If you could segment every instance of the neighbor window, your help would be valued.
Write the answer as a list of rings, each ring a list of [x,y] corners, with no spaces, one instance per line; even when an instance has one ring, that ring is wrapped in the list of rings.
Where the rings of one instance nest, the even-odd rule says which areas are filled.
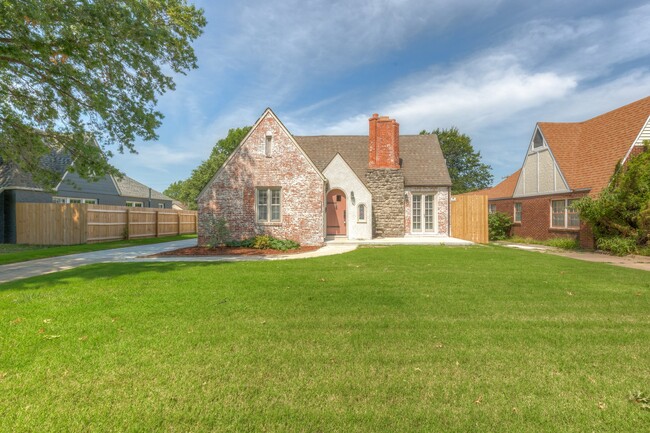
[[[539,129],[537,129],[534,136],[533,143],[533,148],[538,148],[543,147],[544,143],[544,142],[543,138]]]
[[[491,215],[492,214],[497,212],[497,209],[496,204],[489,204],[488,211]]]
[[[257,221],[262,222],[277,222],[281,221],[281,188],[257,188],[256,193],[257,217]]]
[[[80,198],[60,197],[52,197],[53,203],[59,203],[63,204],[67,203],[76,204],[97,204],[97,199],[86,199]]]
[[[163,203],[158,203],[158,208],[165,208],[165,204]]]
[[[366,212],[366,205],[364,204],[359,204],[358,207],[358,222],[366,222],[366,217],[367,219]]]
[[[521,223],[522,219],[522,204],[520,203],[514,203],[514,220],[512,221],[516,222]]]
[[[129,201],[127,201],[126,204],[127,207],[135,207],[142,208],[143,206],[143,202]]]
[[[551,203],[551,227],[556,228],[579,228],[580,224],[579,214],[572,206],[575,200],[571,199],[564,199],[562,200],[553,200]]]

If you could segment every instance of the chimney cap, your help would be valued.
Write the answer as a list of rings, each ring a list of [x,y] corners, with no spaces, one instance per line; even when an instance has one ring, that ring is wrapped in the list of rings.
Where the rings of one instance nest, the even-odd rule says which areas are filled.
[[[379,118],[379,114],[377,113],[373,113],[372,118],[374,119]]]

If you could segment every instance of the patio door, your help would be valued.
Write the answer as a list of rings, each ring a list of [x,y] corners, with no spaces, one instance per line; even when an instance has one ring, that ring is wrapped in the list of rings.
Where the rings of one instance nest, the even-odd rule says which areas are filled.
[[[436,227],[435,194],[413,194],[411,207],[412,233],[436,233]]]

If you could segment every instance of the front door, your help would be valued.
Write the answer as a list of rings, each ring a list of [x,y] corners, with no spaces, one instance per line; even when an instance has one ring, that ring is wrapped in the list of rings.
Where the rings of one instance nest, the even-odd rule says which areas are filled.
[[[327,228],[326,233],[328,235],[346,235],[346,197],[342,190],[334,189],[327,194],[326,219]]]
[[[436,231],[435,213],[435,195],[431,194],[414,194],[412,197],[412,233],[431,233]]]

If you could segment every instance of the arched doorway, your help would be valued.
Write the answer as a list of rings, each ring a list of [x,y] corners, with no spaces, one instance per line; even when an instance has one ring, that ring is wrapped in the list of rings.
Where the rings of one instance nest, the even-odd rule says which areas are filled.
[[[326,218],[326,222],[327,226],[326,233],[328,236],[347,235],[346,225],[347,223],[346,204],[346,197],[344,192],[339,189],[333,189],[327,193]]]

